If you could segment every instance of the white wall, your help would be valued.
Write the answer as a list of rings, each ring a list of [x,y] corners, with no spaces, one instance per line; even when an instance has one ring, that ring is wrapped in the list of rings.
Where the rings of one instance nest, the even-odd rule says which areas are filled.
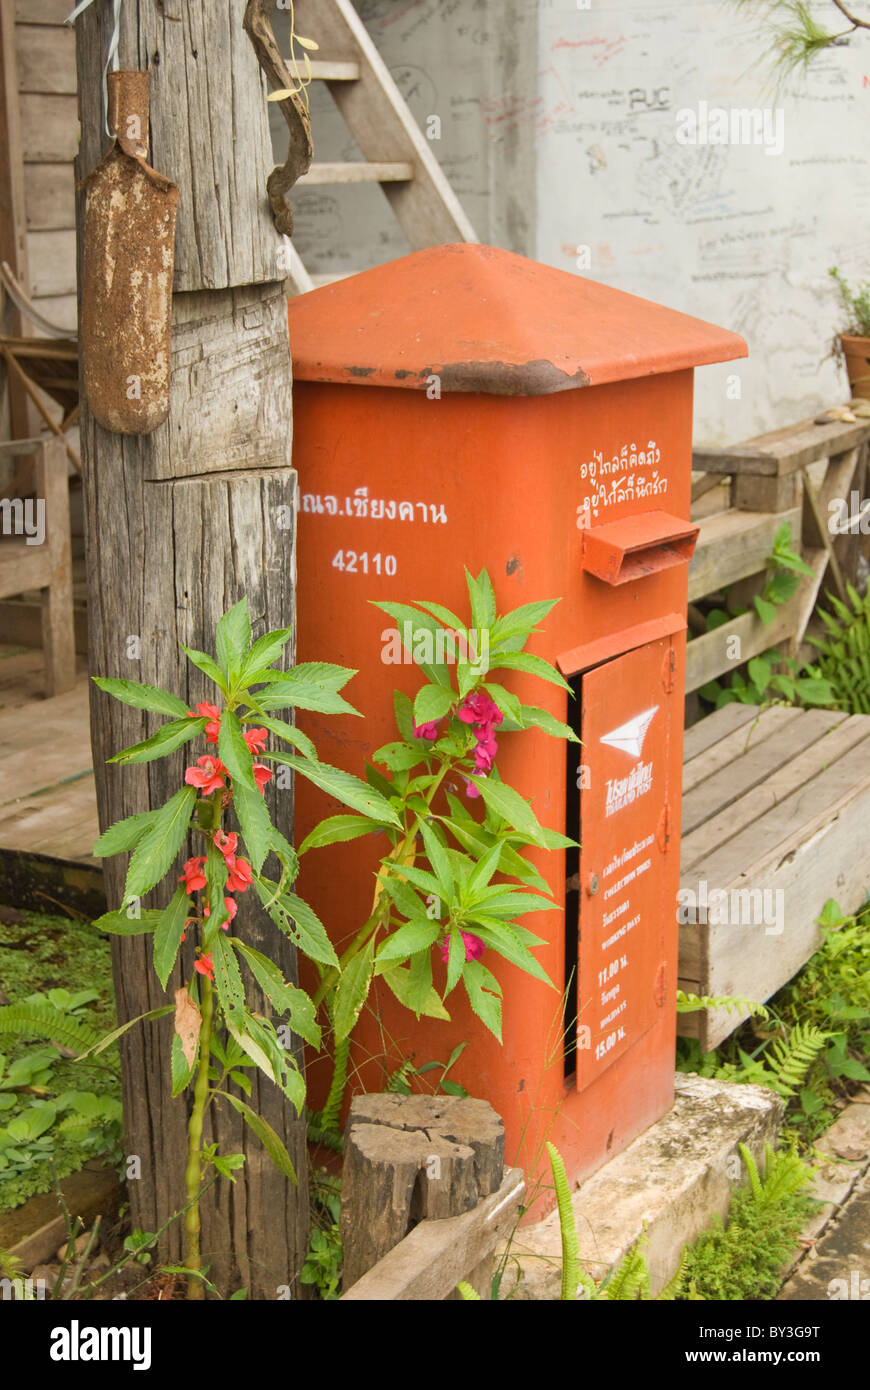
[[[748,338],[749,362],[701,369],[696,374],[696,438],[699,443],[733,443],[796,420],[848,395],[844,375],[826,355],[840,313],[827,271],[834,262],[854,277],[870,277],[870,33],[817,59],[805,84],[792,81],[780,98],[771,91],[766,70],[753,65],[761,49],[757,27],[725,0],[589,0],[486,0],[359,0],[358,9],[421,125],[431,113],[442,118],[442,140],[432,145],[481,238],[732,328]],[[405,254],[409,248],[378,188],[297,190],[297,244],[310,271],[347,272]],[[677,113],[701,102],[711,107],[782,109],[784,144],[780,155],[752,145],[677,143]],[[325,90],[312,89],[312,115],[318,159],[360,157]],[[814,0],[819,18],[836,14],[830,0]],[[577,246],[590,247],[591,265],[577,268]]]

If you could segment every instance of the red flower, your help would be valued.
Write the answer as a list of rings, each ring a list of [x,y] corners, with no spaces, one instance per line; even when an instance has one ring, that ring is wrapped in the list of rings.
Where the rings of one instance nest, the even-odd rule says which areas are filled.
[[[222,830],[218,830],[214,836],[214,842],[215,846],[224,856],[228,861],[235,853],[238,841],[238,835],[234,832],[226,832]]]
[[[238,909],[238,904],[232,897],[224,897],[225,906],[228,914],[228,921],[221,923],[222,930],[228,930],[229,924],[234,918]],[[204,917],[210,916],[210,909],[207,905],[204,910]]]
[[[412,721],[413,734],[415,738],[423,739],[429,741],[436,741],[439,736],[438,725],[440,721],[432,721],[417,725],[415,721]]]
[[[197,705],[197,712],[188,711],[188,717],[206,716],[210,722],[206,724],[204,732],[207,742],[216,744],[218,741],[221,712],[215,705],[204,702]]]
[[[261,794],[264,794],[265,785],[272,779],[273,773],[271,769],[258,763],[253,763],[253,774]]]
[[[465,961],[477,960],[483,953],[486,948],[484,943],[479,937],[472,933],[460,931],[465,949]],[[450,938],[448,935],[441,944],[442,958],[446,964],[449,957]]]
[[[268,737],[268,731],[263,728],[255,728],[244,732],[243,735],[244,740],[252,753],[259,753],[263,751]]]
[[[230,871],[226,884],[227,889],[232,892],[245,892],[252,882],[252,870],[250,864],[242,858],[228,857],[226,862]]]
[[[197,759],[197,767],[188,767],[185,773],[185,783],[200,789],[205,796],[223,788],[226,769],[219,759],[207,755]]]
[[[194,969],[199,973],[214,982],[214,974],[212,957],[210,953],[204,954],[194,962]]]
[[[182,873],[179,877],[179,881],[185,881],[185,893],[190,894],[206,887],[206,879],[203,872],[203,867],[205,863],[205,858],[202,856],[190,858],[185,864]]]

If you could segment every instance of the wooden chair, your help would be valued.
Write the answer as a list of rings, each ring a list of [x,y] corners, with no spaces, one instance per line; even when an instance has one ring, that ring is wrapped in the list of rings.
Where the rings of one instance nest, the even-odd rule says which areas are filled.
[[[68,470],[63,440],[54,436],[0,443],[0,461],[11,456],[28,455],[34,459],[36,501],[44,503],[45,536],[39,544],[21,533],[15,520],[25,516],[22,499],[0,499],[0,600],[32,590],[41,590],[42,612],[42,635],[46,666],[46,696],[58,695],[72,688],[76,678],[69,506]]]
[[[6,261],[0,264],[0,283],[3,291],[22,317],[29,321],[43,337],[15,337],[0,333],[0,353],[11,376],[15,377],[52,433],[63,440],[66,453],[77,472],[81,474],[81,458],[65,437],[66,431],[77,421],[79,412],[79,355],[76,335],[53,324],[37,311]],[[44,392],[62,408],[63,416],[59,425],[47,408],[40,392]]]

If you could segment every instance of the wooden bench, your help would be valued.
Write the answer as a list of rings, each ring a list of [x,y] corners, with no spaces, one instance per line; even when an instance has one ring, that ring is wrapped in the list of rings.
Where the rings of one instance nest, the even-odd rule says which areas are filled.
[[[854,912],[870,894],[870,855],[867,851],[867,827],[870,822],[870,717],[825,710],[773,706],[762,709],[733,702],[694,725],[684,737],[679,982],[684,991],[707,996],[740,995],[759,1002],[768,999],[799,970],[821,942],[817,920],[828,897],[836,898],[844,912]],[[679,1015],[679,1032],[699,1038],[704,1051],[717,1046],[746,1016],[719,1010]]]
[[[46,695],[50,697],[71,689],[75,682],[75,658],[67,459],[63,439],[50,437],[0,443],[0,460],[21,455],[34,456],[35,502],[44,504],[45,535],[41,543],[35,543],[35,536],[22,534],[19,523],[26,514],[21,499],[0,498],[0,600],[33,590],[40,590],[42,603],[42,638],[46,667]]]

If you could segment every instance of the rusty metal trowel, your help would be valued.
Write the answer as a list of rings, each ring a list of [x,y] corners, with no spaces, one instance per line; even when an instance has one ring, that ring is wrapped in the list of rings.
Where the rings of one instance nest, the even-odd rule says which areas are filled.
[[[169,410],[171,359],[171,315],[176,214],[179,196],[178,186],[146,163],[149,134],[149,73],[141,71],[115,71],[108,74],[108,125],[116,133],[116,142],[84,182],[85,200],[81,326],[81,345],[84,388],[91,413],[105,429],[122,434],[149,434],[166,419]]]

